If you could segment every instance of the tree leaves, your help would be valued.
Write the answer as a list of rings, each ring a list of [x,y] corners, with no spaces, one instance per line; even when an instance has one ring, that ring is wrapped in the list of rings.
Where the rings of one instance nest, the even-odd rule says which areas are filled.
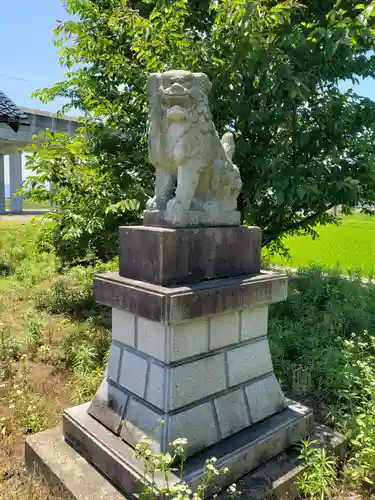
[[[229,129],[236,131],[235,162],[241,171],[244,186],[239,201],[243,219],[264,229],[264,243],[278,245],[285,233],[299,231],[312,232],[316,224],[333,221],[326,210],[336,204],[342,204],[344,211],[375,203],[375,104],[350,91],[340,92],[340,80],[375,76],[373,2],[358,4],[345,0],[339,2],[312,0],[302,5],[295,1],[275,2],[240,0],[181,0],[177,1],[157,0],[65,0],[68,11],[75,16],[75,20],[59,23],[55,31],[61,63],[68,69],[66,80],[36,93],[45,102],[61,96],[84,112],[83,135],[73,140],[64,140],[57,135],[48,137],[34,149],[28,164],[37,172],[32,178],[31,196],[47,197],[43,183],[52,179],[56,187],[53,197],[63,216],[56,227],[70,244],[61,244],[62,254],[67,260],[84,255],[89,246],[91,254],[110,256],[116,251],[117,224],[135,222],[152,187],[153,171],[147,161],[146,121],[147,115],[145,86],[149,72],[175,68],[206,72],[214,84],[210,99],[215,124],[221,133]]]

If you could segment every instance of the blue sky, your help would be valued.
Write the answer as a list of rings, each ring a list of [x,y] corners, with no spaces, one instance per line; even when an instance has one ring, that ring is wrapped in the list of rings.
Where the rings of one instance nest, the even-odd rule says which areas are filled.
[[[35,89],[51,86],[54,82],[64,79],[64,69],[59,65],[57,52],[52,42],[53,35],[52,31],[56,24],[56,20],[66,20],[68,16],[60,0],[0,0],[0,88],[20,106],[30,107],[52,111],[56,111],[62,106],[62,101],[56,101],[44,105],[37,99],[33,99],[29,96]],[[361,83],[355,90],[360,94],[375,99],[375,83],[372,79]],[[351,83],[342,87],[350,87]]]
[[[51,86],[54,82],[64,79],[64,69],[59,65],[57,51],[52,43],[53,35],[52,31],[56,24],[56,20],[66,20],[68,16],[60,0],[0,0],[0,87],[17,105],[51,111],[56,111],[62,106],[62,101],[57,101],[44,105],[37,99],[33,99],[29,96],[35,89]]]

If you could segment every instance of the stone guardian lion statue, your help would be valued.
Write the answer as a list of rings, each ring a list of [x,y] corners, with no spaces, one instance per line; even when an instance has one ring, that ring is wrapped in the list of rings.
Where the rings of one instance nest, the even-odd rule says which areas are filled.
[[[148,137],[149,147],[149,160],[156,170],[155,189],[154,196],[148,200],[144,217],[144,225],[167,225],[179,227],[239,225],[241,216],[237,210],[237,199],[242,187],[239,170],[232,162],[234,150],[234,139],[232,133],[225,133],[220,140],[212,120],[208,99],[211,84],[206,74],[177,70],[151,74],[148,81],[149,107]]]

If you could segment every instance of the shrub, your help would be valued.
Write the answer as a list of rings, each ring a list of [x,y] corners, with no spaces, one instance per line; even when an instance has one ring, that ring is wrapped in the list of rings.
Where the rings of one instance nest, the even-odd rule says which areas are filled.
[[[91,400],[95,394],[103,378],[104,374],[104,370],[103,366],[99,366],[85,373],[77,371],[73,380],[73,384],[72,401],[76,404],[80,404]]]
[[[320,268],[302,269],[296,278],[290,279],[288,300],[271,307],[269,329],[275,370],[287,394],[298,397],[314,407],[317,418],[343,432],[348,438],[350,458],[345,469],[345,478],[354,484],[373,484],[375,478],[375,285],[364,286],[357,277],[350,280],[340,277],[339,269],[325,275]],[[305,448],[305,457],[318,462],[326,459],[313,451],[310,456]],[[313,479],[304,477],[306,488],[312,488]]]
[[[94,274],[118,269],[118,261],[116,259],[108,263],[98,263],[94,266],[77,266],[69,270],[63,269],[64,273],[58,276],[52,283],[47,290],[40,291],[36,296],[36,304],[38,309],[55,314],[65,314],[79,320],[96,317],[98,322],[108,325],[108,315],[107,308],[103,307],[96,303],[93,296],[93,278]]]
[[[161,495],[175,499],[188,500],[203,500],[207,495],[208,490],[214,487],[213,481],[215,477],[221,474],[225,474],[229,471],[227,467],[218,468],[216,465],[217,459],[214,457],[205,460],[203,475],[198,482],[195,493],[190,488],[183,480],[184,465],[185,459],[184,447],[187,443],[186,438],[179,438],[175,440],[169,445],[170,451],[163,453],[155,451],[152,439],[144,438],[135,446],[135,455],[137,459],[143,462],[144,471],[142,480],[145,486],[140,496],[142,500],[153,498],[159,495],[155,482],[155,478],[157,475],[164,480],[164,484],[160,491]],[[180,480],[175,484],[169,479],[172,471]],[[236,490],[235,485],[232,485],[229,490],[231,499],[235,496]],[[160,421],[159,425],[164,425],[164,421]]]
[[[269,334],[275,369],[286,391],[293,397],[293,387],[297,373],[304,373],[308,382],[305,392],[306,401],[317,402],[320,409],[338,402],[343,385],[342,375],[345,369],[346,360],[343,340],[351,339],[352,332],[361,332],[359,339],[365,330],[374,331],[375,325],[375,286],[362,286],[360,279],[347,280],[341,277],[339,270],[330,271],[327,276],[321,268],[301,269],[296,277],[290,279],[288,299],[284,302],[272,305],[270,309]]]
[[[66,367],[72,370],[77,374],[86,374],[95,368],[104,366],[111,339],[110,331],[102,327],[98,328],[89,325],[84,328],[79,328],[71,332],[64,337],[61,343],[61,348],[63,355],[63,360]]]

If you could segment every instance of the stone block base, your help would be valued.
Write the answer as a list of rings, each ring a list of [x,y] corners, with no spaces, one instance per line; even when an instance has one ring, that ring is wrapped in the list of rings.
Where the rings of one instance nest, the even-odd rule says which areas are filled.
[[[239,211],[221,212],[217,213],[211,212],[206,212],[199,210],[190,210],[185,213],[183,222],[181,223],[181,227],[203,227],[238,226],[241,222],[241,215]],[[145,211],[143,215],[143,224],[146,226],[166,226],[172,227],[177,225],[168,220],[168,216],[165,210],[151,210],[149,211]]]
[[[295,403],[290,403],[285,410],[262,421],[188,458],[185,463],[184,470],[184,481],[194,489],[203,473],[205,460],[213,456],[217,457],[217,467],[229,467],[229,474],[219,475],[213,488],[219,490],[231,484],[242,476],[310,434],[313,428],[312,412],[307,408]],[[117,437],[88,414],[88,405],[84,404],[70,409],[65,412],[63,418],[63,432],[66,440],[70,445],[99,470],[122,492],[129,496],[137,495],[143,488],[140,480],[143,476],[143,463],[135,459],[133,448],[124,442],[119,441]],[[164,486],[164,477],[156,477],[156,489]],[[170,480],[171,484],[178,482],[178,477],[171,475]]]
[[[89,414],[129,445],[134,447],[141,437],[154,435],[155,448],[163,452],[168,451],[170,442],[179,437],[188,438],[187,455],[193,455],[284,409],[287,403],[274,374],[267,336],[268,303],[284,298],[286,294],[286,277],[264,274],[242,278],[213,280],[191,286],[165,287],[120,277],[114,273],[95,277],[96,298],[112,307],[112,344],[105,379],[89,407]],[[118,298],[121,293],[129,293],[129,305]],[[149,316],[156,304],[159,310],[156,321]],[[133,307],[141,304],[145,307],[135,315]],[[153,435],[161,418],[166,423]]]
[[[63,440],[61,428],[57,427],[28,437],[26,441],[25,450],[26,465],[29,472],[44,476],[54,490],[62,492],[68,500],[120,500],[126,497],[75,450]],[[298,462],[298,452],[294,446],[268,460],[255,470],[245,475],[236,481],[240,499],[262,500],[267,499],[279,500],[287,498],[291,500],[297,497],[297,491],[294,482],[305,466]],[[328,454],[336,455],[340,461],[344,459],[346,451],[346,443],[343,436],[324,426],[317,426],[310,439],[317,441],[317,445],[325,447]],[[229,500],[230,496],[225,491],[218,494],[218,500]],[[132,453],[132,461],[129,465],[136,462]]]
[[[233,277],[241,275],[259,273],[261,256],[261,230],[257,227],[247,227],[243,226],[175,229],[158,227],[130,226],[119,228],[119,272],[120,276],[164,286],[194,283],[201,280]]]

